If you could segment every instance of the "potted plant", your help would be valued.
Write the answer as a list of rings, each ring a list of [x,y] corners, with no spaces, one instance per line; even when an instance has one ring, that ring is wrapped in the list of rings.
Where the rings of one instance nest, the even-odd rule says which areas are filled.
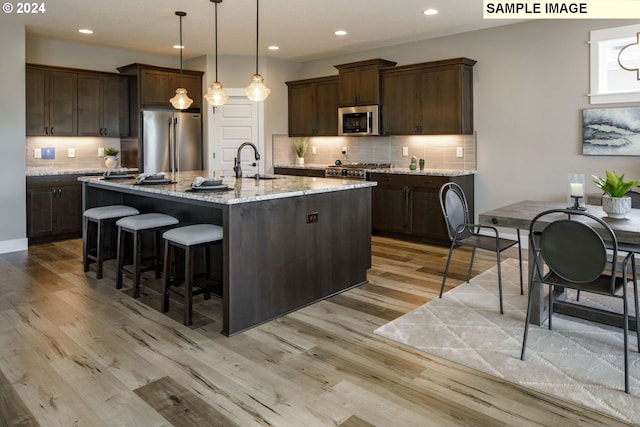
[[[118,163],[118,159],[117,155],[119,154],[119,150],[113,147],[107,147],[104,149],[105,163],[106,167],[110,170],[111,170],[117,167]]]
[[[624,182],[624,174],[618,175],[612,171],[606,171],[606,178],[592,176],[592,182],[605,193],[602,198],[602,205],[603,209],[608,216],[612,218],[625,218],[631,209],[631,198],[625,195],[630,189],[640,184],[640,180],[628,181]]]
[[[299,138],[295,138],[293,144],[294,142],[294,150],[297,156],[297,164],[302,165],[304,164],[304,156],[306,153],[308,146],[308,139],[305,137],[301,137]]]

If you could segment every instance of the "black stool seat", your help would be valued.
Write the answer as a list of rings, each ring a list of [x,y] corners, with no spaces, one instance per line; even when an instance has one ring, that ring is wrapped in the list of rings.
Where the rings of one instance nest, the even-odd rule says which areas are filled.
[[[156,278],[160,279],[161,265],[159,251],[159,246],[160,232],[165,230],[179,223],[178,219],[168,215],[157,213],[148,213],[122,218],[115,223],[118,227],[118,249],[117,253],[118,267],[116,289],[122,289],[123,271],[133,274],[133,296],[136,298],[140,296],[140,275],[143,271],[156,270]],[[145,267],[142,266],[142,235],[147,232],[154,232],[154,239],[153,262],[151,266]],[[131,233],[133,237],[133,271],[126,270],[124,265],[125,233]]]
[[[107,224],[112,223],[124,217],[140,214],[138,210],[130,206],[122,205],[112,205],[92,208],[83,211],[83,261],[84,272],[88,272],[90,267],[90,262],[96,262],[96,278],[101,279],[103,275],[103,271],[105,230]],[[91,252],[89,227],[91,223],[96,223],[95,252]]]
[[[163,238],[165,242],[165,252],[163,286],[163,300],[162,311],[166,313],[169,309],[169,290],[176,291],[172,287],[179,284],[170,278],[171,265],[174,261],[174,247],[184,248],[185,256],[185,263],[184,278],[185,288],[182,294],[184,298],[184,325],[192,325],[192,306],[193,296],[203,292],[205,300],[210,298],[210,287],[207,279],[211,279],[210,252],[211,245],[223,240],[223,227],[210,224],[196,224],[174,228],[163,233]],[[193,291],[194,276],[193,272],[194,256],[192,248],[205,248],[205,260],[206,270],[205,285],[199,290]]]

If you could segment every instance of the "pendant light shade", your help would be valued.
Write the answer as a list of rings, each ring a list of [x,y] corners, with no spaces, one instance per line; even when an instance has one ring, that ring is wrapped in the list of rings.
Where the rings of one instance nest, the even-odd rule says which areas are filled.
[[[259,74],[258,69],[259,33],[259,0],[256,0],[256,72],[251,78],[250,84],[245,88],[245,92],[248,98],[253,101],[264,101],[270,93],[270,89],[264,85],[264,78]]]
[[[182,87],[182,51],[184,47],[182,40],[182,18],[186,16],[186,12],[176,11],[175,14],[179,16],[180,24],[180,47],[179,45],[180,53],[180,87],[176,89],[176,95],[172,98],[169,101],[174,108],[180,110],[187,109],[192,105],[193,100],[188,97],[186,89]]]
[[[210,84],[208,92],[204,97],[208,103],[214,107],[221,106],[225,104],[229,97],[224,91],[222,84],[218,80],[218,16],[217,11],[218,3],[222,3],[222,0],[209,0],[215,4],[215,82]]]

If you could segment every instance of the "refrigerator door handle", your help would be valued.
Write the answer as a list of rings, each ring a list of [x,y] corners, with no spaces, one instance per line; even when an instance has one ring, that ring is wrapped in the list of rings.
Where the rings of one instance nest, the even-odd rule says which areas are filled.
[[[174,152],[174,160],[173,171],[175,172],[179,172],[180,158],[180,152],[178,148],[177,130],[178,124],[178,118],[174,116],[173,121],[173,134],[174,148],[173,146]]]

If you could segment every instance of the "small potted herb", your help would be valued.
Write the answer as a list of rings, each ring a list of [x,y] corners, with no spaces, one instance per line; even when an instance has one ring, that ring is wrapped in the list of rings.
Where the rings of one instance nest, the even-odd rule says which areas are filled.
[[[606,171],[605,178],[592,176],[592,181],[594,185],[603,191],[602,204],[603,209],[608,216],[612,218],[625,218],[631,209],[631,198],[625,194],[634,187],[640,185],[640,180],[628,181],[624,182],[624,174],[619,175],[612,171]]]
[[[302,165],[304,164],[304,156],[306,153],[308,146],[308,139],[305,137],[300,137],[293,140],[294,150],[297,156],[297,164]]]
[[[119,150],[113,147],[107,147],[104,149],[105,163],[107,169],[111,170],[117,167],[119,160],[117,156],[119,154]]]

